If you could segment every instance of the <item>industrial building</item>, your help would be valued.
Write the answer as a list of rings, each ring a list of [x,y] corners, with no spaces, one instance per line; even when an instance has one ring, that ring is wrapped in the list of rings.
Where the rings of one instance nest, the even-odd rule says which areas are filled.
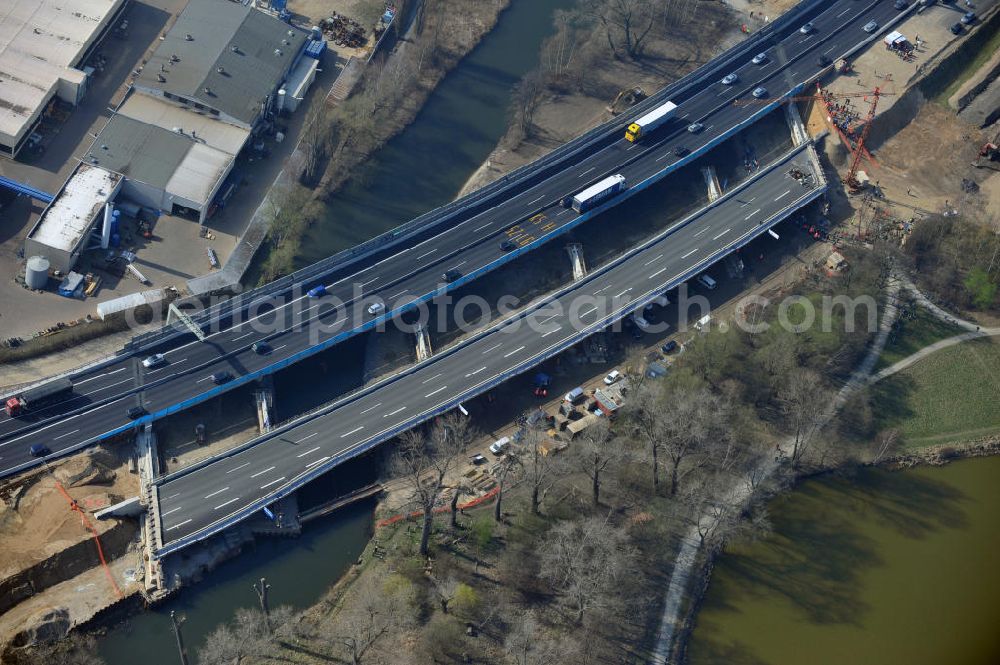
[[[39,220],[30,231],[25,241],[25,254],[30,257],[38,256],[46,258],[51,269],[66,273],[72,268],[81,253],[87,249],[90,235],[98,221],[102,219],[107,203],[114,200],[122,185],[122,175],[82,164],[76,168],[58,194],[46,208]]]
[[[45,111],[56,98],[75,106],[85,95],[89,73],[83,65],[106,34],[113,29],[128,0],[3,0],[0,12],[0,154],[13,158],[29,140]]]

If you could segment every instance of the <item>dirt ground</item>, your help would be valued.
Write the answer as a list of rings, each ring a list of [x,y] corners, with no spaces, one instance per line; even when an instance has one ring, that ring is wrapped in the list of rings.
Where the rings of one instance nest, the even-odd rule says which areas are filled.
[[[90,454],[75,456],[48,466],[52,473],[42,473],[35,482],[25,482],[21,490],[13,482],[3,488],[0,506],[0,579],[4,579],[82,540],[91,538],[78,513],[70,509],[67,499],[57,488],[57,479],[67,492],[88,514],[138,494],[139,488],[138,476],[129,472],[129,462],[122,462],[112,453],[98,450]],[[112,527],[116,520],[99,521],[90,517],[91,524],[101,533]]]

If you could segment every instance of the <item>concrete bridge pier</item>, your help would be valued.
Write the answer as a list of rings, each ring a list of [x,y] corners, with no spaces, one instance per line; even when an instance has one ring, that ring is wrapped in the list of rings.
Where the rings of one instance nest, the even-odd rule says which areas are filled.
[[[143,429],[136,436],[137,457],[140,486],[139,501],[145,510],[140,516],[143,553],[143,559],[145,563],[144,592],[147,598],[154,600],[167,593],[162,562],[152,555],[162,547],[162,541],[159,520],[158,496],[156,487],[153,483],[160,473],[160,468],[157,445],[157,439],[151,423],[147,423]]]
[[[714,166],[705,166],[701,170],[707,184],[709,201],[713,202],[722,196],[722,189]]]
[[[418,324],[414,334],[416,338],[416,348],[417,362],[421,362],[430,358],[433,354],[430,338],[425,328],[422,324]]]
[[[799,146],[809,141],[809,137],[803,122],[797,106],[793,103],[786,103],[784,106],[785,115],[790,128],[793,145]]]
[[[587,272],[587,268],[583,254],[582,244],[576,243],[569,243],[566,247],[570,257],[572,265],[573,276],[574,280],[579,280],[586,276]]]
[[[260,383],[260,387],[254,392],[254,397],[259,429],[261,433],[269,432],[273,426],[272,418],[274,393],[273,384],[269,376],[263,378]]]

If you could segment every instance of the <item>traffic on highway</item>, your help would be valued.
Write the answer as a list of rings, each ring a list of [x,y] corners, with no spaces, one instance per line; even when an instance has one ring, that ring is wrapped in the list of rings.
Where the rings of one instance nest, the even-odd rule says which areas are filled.
[[[621,118],[620,139],[602,146],[570,167],[467,219],[448,230],[328,284],[305,284],[285,301],[280,298],[248,303],[245,320],[223,330],[209,333],[205,342],[190,341],[162,350],[162,360],[146,368],[143,354],[125,357],[72,377],[74,390],[37,408],[14,415],[0,415],[0,475],[20,470],[49,455],[61,454],[188,407],[265,373],[272,372],[337,343],[440,293],[471,281],[585,221],[701,155],[774,107],[765,105],[738,108],[731,103],[761,89],[774,98],[794,92],[820,72],[819,59],[843,56],[873,36],[861,27],[874,20],[882,28],[901,13],[889,3],[840,0],[811,18],[812,29],[806,34],[792,27],[771,39],[760,57],[750,58],[717,81],[706,81],[698,92],[675,96],[672,121],[632,141],[625,138],[625,128],[637,118]],[[621,189],[592,209],[578,211],[562,202],[605,178],[620,176]],[[30,452],[37,443],[45,447],[41,456]]]

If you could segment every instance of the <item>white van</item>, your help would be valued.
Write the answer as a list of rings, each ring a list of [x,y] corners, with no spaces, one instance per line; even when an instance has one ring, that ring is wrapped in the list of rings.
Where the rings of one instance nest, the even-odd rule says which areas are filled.
[[[697,282],[706,288],[710,290],[714,290],[717,286],[717,282],[707,273],[701,273],[697,278]]]
[[[708,327],[711,321],[711,315],[705,315],[697,321],[694,325],[694,329],[700,332]]]
[[[490,445],[489,449],[491,453],[498,456],[502,454],[510,444],[510,437],[503,437]]]

